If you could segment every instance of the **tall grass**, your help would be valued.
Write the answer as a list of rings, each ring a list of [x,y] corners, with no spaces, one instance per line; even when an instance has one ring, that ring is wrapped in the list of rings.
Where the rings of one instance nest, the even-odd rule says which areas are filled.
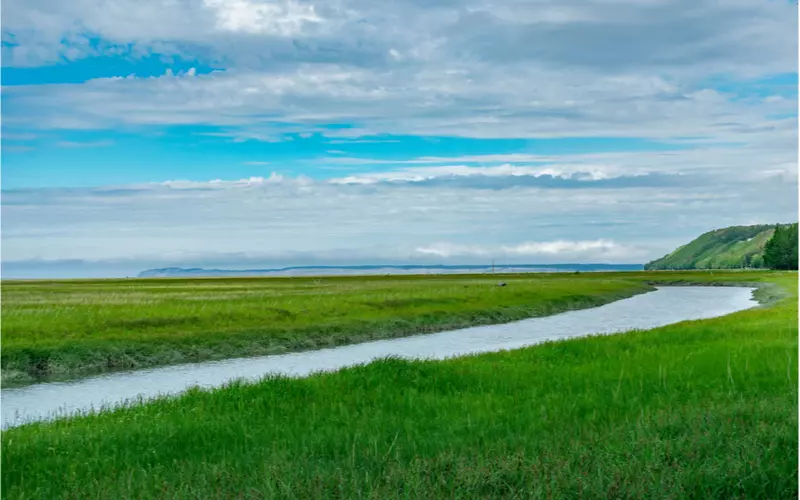
[[[2,485],[4,498],[388,498],[749,498],[780,499],[797,497],[797,274],[768,276],[789,296],[772,305],[710,320],[686,322],[654,330],[570,340],[511,351],[433,362],[388,360],[303,379],[272,378],[253,385],[235,384],[210,392],[194,391],[185,395],[97,415],[23,426],[2,433]]]
[[[598,305],[650,290],[646,284],[620,275],[552,275],[370,277],[302,278],[165,279],[34,282],[3,282],[2,374],[4,383],[33,381],[54,376],[74,376],[106,371],[231,357],[260,355],[317,348],[445,330],[479,324],[499,323]],[[499,279],[508,284],[498,288]]]

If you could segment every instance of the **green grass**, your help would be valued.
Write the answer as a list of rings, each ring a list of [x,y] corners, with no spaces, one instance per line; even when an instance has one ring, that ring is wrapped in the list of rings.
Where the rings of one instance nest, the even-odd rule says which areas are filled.
[[[764,262],[764,250],[766,242],[773,236],[775,225],[754,225],[752,226],[734,226],[715,230],[705,233],[688,243],[678,248],[666,256],[646,264],[645,269],[655,270],[660,269],[715,269],[758,268],[767,267]]]
[[[1,357],[3,382],[7,384],[169,364],[312,349],[515,320],[599,305],[650,290],[648,286],[623,274],[552,274],[544,275],[360,277],[309,278],[155,279],[34,282],[4,282],[2,286],[3,348]],[[509,284],[505,287],[496,286],[500,279]]]
[[[2,433],[2,489],[4,498],[46,499],[71,498],[624,498],[773,499],[798,497],[797,273],[716,273],[713,279],[722,282],[766,280],[775,286],[761,294],[771,305],[709,320],[686,322],[654,330],[565,341],[518,350],[432,362],[388,360],[303,379],[274,378],[252,385],[235,384],[212,392],[194,391],[179,397],[90,416],[22,426]],[[704,281],[712,278],[709,274],[640,273],[635,279]]]

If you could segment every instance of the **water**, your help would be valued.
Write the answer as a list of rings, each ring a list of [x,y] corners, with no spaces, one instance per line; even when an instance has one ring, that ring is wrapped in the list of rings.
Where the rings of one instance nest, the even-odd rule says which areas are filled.
[[[716,317],[756,306],[757,302],[752,299],[752,288],[738,287],[660,287],[655,291],[594,308],[499,325],[475,327],[433,334],[372,342],[321,350],[253,358],[244,358],[109,374],[75,381],[46,383],[26,387],[3,389],[0,396],[3,429],[29,421],[45,419],[117,405],[127,400],[177,394],[193,386],[213,388],[237,378],[256,380],[269,373],[278,373],[292,376],[305,376],[314,372],[334,370],[388,356],[419,359],[443,359],[448,357],[518,348],[543,342],[596,334],[606,334],[657,327],[681,321]]]

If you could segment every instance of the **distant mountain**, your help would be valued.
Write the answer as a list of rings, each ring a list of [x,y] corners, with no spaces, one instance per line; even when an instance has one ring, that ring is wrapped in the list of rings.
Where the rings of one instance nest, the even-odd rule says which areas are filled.
[[[489,273],[493,271],[492,266],[480,265],[362,265],[358,266],[299,266],[269,269],[232,270],[175,267],[147,270],[139,273],[138,277],[198,277],[231,276],[290,276],[384,274],[444,274],[467,273]],[[495,273],[540,272],[564,272],[629,271],[641,270],[644,266],[637,264],[568,264],[534,265],[522,264],[524,265],[499,265],[494,267]]]
[[[735,226],[707,232],[689,243],[680,247],[664,257],[645,264],[646,270],[713,269],[754,268],[764,268],[764,246],[774,233],[775,225],[753,225],[751,226]]]

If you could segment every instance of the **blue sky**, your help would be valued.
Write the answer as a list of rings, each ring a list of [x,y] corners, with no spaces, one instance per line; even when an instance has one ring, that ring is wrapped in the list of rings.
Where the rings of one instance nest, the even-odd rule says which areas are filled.
[[[473,263],[493,257],[511,263],[586,262],[644,263],[703,231],[731,224],[788,222],[797,218],[797,5],[780,1],[614,1],[406,1],[380,6],[361,0],[314,2],[294,0],[99,1],[11,0],[4,3],[2,55],[2,124],[3,266],[6,274],[68,275],[84,273],[88,262],[106,274],[131,274],[143,266],[212,264],[227,267],[341,263]]]
[[[209,134],[226,134],[227,130],[211,127],[184,126],[163,130],[157,135],[148,136],[133,132],[97,131],[61,132],[17,140],[6,138],[4,146],[20,144],[28,148],[4,153],[3,185],[7,188],[102,186],[112,184],[159,182],[177,179],[199,181],[221,178],[231,180],[269,175],[274,172],[286,175],[302,175],[317,179],[334,177],[344,173],[379,172],[421,157],[444,157],[483,156],[495,154],[531,154],[556,157],[565,154],[637,151],[670,151],[693,147],[686,144],[670,143],[638,138],[607,138],[601,137],[542,139],[478,139],[455,137],[385,135],[360,137],[354,140],[331,139],[318,131],[310,135],[295,132],[282,135],[274,142],[251,140],[239,142]],[[477,159],[468,163],[498,166],[507,163],[501,160]],[[536,160],[537,165],[552,164],[554,159]],[[354,160],[342,162],[342,157]]]

